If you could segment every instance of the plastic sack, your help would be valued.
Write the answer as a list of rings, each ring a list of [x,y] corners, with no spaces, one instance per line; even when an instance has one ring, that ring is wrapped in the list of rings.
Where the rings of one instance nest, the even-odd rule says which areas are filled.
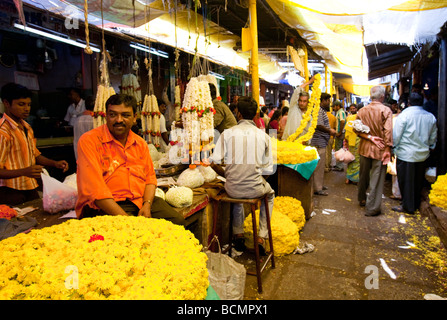
[[[397,175],[396,164],[396,159],[394,156],[391,161],[387,163],[387,173],[392,175],[395,176]]]
[[[165,192],[160,188],[156,188],[155,195],[156,196],[163,199],[164,200],[166,199],[165,194]]]
[[[209,280],[210,286],[214,289],[221,300],[241,300],[244,298],[244,294],[246,278],[246,270],[244,266],[225,254],[221,254],[220,244],[219,247],[219,253],[215,253],[210,251],[205,252],[208,258],[207,263],[207,267],[209,275]],[[215,236],[211,242],[217,239]]]
[[[335,152],[334,156],[335,156],[336,161],[343,162],[347,164],[355,160],[355,156],[349,151],[343,148],[340,148],[339,150]]]
[[[216,179],[217,177],[217,173],[209,166],[199,166],[198,168],[203,177],[205,182],[210,182]]]
[[[437,171],[436,167],[430,167],[426,169],[425,176],[426,180],[431,183],[435,183],[437,178]]]
[[[63,182],[65,184],[72,187],[77,190],[77,177],[76,173],[73,173],[65,178]]]
[[[76,189],[53,178],[48,175],[42,173],[41,177],[43,184],[43,208],[46,212],[53,213],[57,213],[61,211],[74,209],[77,199],[77,191]]]
[[[179,208],[183,207],[187,207],[191,205],[193,200],[193,192],[190,188],[186,187],[173,187],[168,190],[165,194],[165,201],[172,206]]]
[[[202,186],[205,181],[203,176],[200,171],[196,168],[194,169],[190,169],[188,168],[180,174],[177,180],[177,185],[187,187],[192,189]]]

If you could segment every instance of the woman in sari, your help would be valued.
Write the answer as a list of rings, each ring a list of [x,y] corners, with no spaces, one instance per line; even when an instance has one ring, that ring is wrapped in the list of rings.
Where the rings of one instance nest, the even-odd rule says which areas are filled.
[[[357,107],[355,104],[351,104],[349,108],[350,114],[346,119],[345,134],[345,138],[348,149],[355,157],[355,160],[351,162],[347,165],[346,179],[345,183],[348,184],[352,183],[357,184],[359,180],[360,156],[358,152],[358,148],[360,140],[360,138],[354,133],[353,128],[349,125],[350,121],[356,120]]]

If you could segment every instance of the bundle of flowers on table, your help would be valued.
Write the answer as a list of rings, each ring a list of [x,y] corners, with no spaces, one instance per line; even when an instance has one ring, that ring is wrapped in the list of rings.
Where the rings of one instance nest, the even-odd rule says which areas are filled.
[[[438,176],[434,184],[432,184],[431,189],[429,196],[430,202],[431,204],[443,209],[447,209],[447,174],[443,175]]]
[[[306,146],[299,142],[289,141],[284,141],[278,140],[272,137],[272,143],[273,159],[276,159],[276,164],[299,164],[308,162],[313,160],[318,159],[318,153],[315,147]]]
[[[207,258],[196,238],[182,227],[162,219],[150,219],[142,217],[101,216],[87,219],[71,220],[61,224],[8,238],[0,242],[0,299],[183,299],[206,299],[209,284],[206,264]]]
[[[16,210],[6,205],[2,205],[4,204],[0,205],[0,218],[6,219],[9,220],[17,216],[17,214]]]
[[[299,231],[304,227],[305,221],[304,211],[299,200],[291,197],[276,197],[274,201],[273,212],[271,215],[271,226],[274,250],[274,256],[281,256],[291,254],[299,246]],[[253,240],[252,217],[250,213],[244,221],[244,231],[246,239],[246,245],[249,247],[253,247]],[[257,227],[259,230],[259,210],[256,211],[257,221]],[[269,250],[269,242],[266,240],[266,249]]]

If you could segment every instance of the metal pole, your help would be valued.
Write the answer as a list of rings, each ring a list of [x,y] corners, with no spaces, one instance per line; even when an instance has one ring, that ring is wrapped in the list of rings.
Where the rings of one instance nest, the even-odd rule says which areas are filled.
[[[252,36],[253,46],[251,52],[251,57],[250,64],[251,62],[252,82],[252,96],[259,105],[260,88],[259,83],[259,78],[258,55],[258,36],[257,21],[256,0],[250,0],[249,3],[250,30]]]

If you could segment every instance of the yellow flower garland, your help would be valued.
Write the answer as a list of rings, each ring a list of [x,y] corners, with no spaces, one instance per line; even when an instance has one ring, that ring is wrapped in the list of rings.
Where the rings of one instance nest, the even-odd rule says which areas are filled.
[[[209,285],[206,265],[207,257],[201,250],[201,246],[191,233],[182,227],[162,219],[151,219],[140,217],[104,216],[79,220],[71,220],[61,224],[39,230],[34,230],[28,234],[19,234],[0,242],[0,299],[204,299]]]
[[[317,123],[320,103],[321,89],[320,90],[321,74],[315,74],[314,81],[312,90],[312,94],[309,101],[308,108],[302,118],[300,125],[297,129],[294,134],[290,135],[286,140],[291,142],[296,140],[298,138],[297,142],[301,143],[307,141],[311,139],[314,133]],[[299,137],[308,124],[311,118],[312,114],[312,120],[311,125],[307,133],[303,136]]]

